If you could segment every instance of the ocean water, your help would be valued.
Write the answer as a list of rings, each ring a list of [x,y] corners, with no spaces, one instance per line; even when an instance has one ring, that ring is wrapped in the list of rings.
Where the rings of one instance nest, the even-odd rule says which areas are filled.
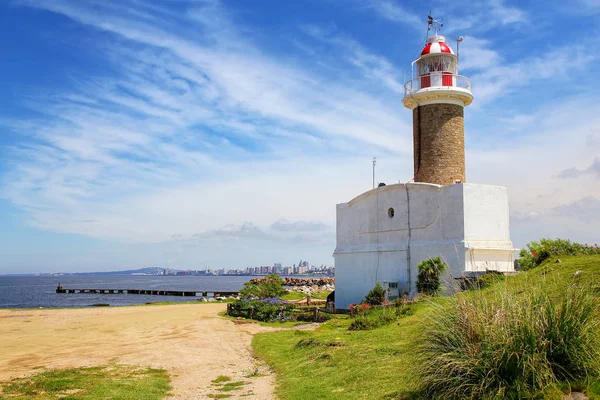
[[[56,288],[59,283],[66,289],[130,289],[196,291],[237,291],[242,288],[244,283],[252,278],[251,276],[40,276],[22,277],[0,276],[0,308],[73,308],[90,307],[94,304],[108,304],[112,306],[132,305],[163,301],[188,302],[199,298],[175,296],[122,294],[56,294]]]

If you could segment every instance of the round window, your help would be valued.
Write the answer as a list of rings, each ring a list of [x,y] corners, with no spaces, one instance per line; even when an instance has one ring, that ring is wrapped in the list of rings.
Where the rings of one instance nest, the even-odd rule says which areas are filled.
[[[388,215],[391,219],[392,217],[393,219],[395,212],[393,208],[389,208],[388,211]]]

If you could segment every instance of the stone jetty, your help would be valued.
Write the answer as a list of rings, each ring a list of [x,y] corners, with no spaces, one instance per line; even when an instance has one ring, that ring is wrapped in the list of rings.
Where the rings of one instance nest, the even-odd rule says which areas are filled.
[[[330,277],[308,278],[304,278],[287,277],[283,278],[285,282],[285,286],[295,287],[302,286],[315,286],[315,285],[320,287],[328,285],[334,285],[335,278]],[[263,277],[258,277],[250,280],[251,283],[259,283],[264,280],[269,278]]]

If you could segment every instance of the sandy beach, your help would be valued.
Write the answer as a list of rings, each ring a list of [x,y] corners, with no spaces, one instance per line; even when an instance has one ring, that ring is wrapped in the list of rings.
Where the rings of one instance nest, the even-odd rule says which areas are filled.
[[[114,307],[87,309],[35,310],[0,310],[0,381],[27,376],[46,369],[102,365],[110,362],[165,369],[171,376],[173,388],[171,399],[206,399],[208,394],[216,392],[210,381],[221,375],[250,382],[243,390],[231,393],[236,397],[253,391],[254,395],[243,397],[247,399],[273,399],[273,376],[251,356],[250,343],[253,335],[258,332],[271,330],[252,323],[239,325],[217,315],[226,309],[226,304],[184,304],[160,306]],[[266,376],[248,377],[257,369]]]

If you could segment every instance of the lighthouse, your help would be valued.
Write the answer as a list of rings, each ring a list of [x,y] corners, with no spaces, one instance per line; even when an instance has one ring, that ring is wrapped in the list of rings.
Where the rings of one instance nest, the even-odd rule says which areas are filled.
[[[434,34],[426,39],[426,43],[419,56],[411,65],[411,78],[405,85],[403,105],[413,111],[414,181],[446,185],[465,181],[464,108],[473,102],[470,79],[458,74],[458,58],[444,37],[439,34],[441,23],[429,16],[428,32],[433,30]]]
[[[335,302],[337,308],[348,308],[350,304],[359,303],[377,283],[383,286],[390,300],[405,294],[415,294],[419,263],[431,257],[441,257],[448,266],[448,280],[475,276],[491,271],[506,273],[514,271],[514,250],[510,236],[508,189],[504,186],[466,182],[465,169],[464,110],[474,99],[469,78],[459,75],[459,57],[440,33],[441,23],[429,16],[428,25],[428,38],[417,59],[412,62],[410,79],[406,82],[402,104],[412,111],[414,162],[413,178],[407,182],[384,185],[371,189],[336,207],[336,246],[334,252],[336,284]],[[410,135],[408,131],[398,135]]]

